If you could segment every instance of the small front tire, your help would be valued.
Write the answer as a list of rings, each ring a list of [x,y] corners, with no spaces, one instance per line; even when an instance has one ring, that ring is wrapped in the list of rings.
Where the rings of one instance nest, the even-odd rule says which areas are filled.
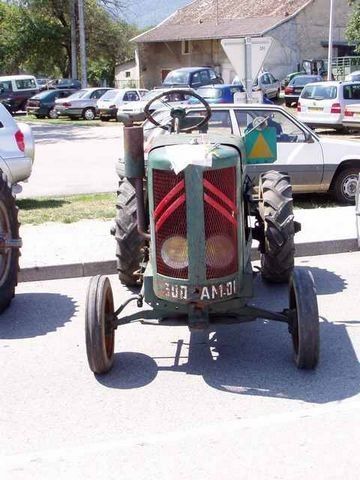
[[[313,369],[317,366],[319,358],[320,343],[319,328],[319,320],[318,307],[314,282],[312,275],[308,270],[299,269],[295,269],[290,280],[289,305],[292,318],[289,326],[293,344],[294,352],[294,359],[296,366],[300,369]]]
[[[101,374],[108,372],[112,368],[114,357],[114,343],[115,339],[114,316],[114,305],[111,285],[108,277],[99,275],[91,278],[88,288],[86,301],[85,324],[86,347],[89,366],[94,373]]]

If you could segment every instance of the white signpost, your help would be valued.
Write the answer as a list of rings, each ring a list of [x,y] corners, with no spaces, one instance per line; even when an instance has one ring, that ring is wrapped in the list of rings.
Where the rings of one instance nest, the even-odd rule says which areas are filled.
[[[239,38],[225,39],[221,40],[221,44],[233,67],[241,83],[243,84],[247,94],[247,100],[251,102],[252,96],[252,88],[254,80],[256,79],[261,68],[270,49],[272,42],[272,37],[259,37],[255,38],[249,37],[244,38]]]

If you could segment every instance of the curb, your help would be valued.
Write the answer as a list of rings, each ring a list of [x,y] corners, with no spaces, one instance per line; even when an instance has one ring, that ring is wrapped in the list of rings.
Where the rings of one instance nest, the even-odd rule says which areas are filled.
[[[116,260],[106,260],[106,261],[66,264],[37,267],[29,267],[20,270],[18,281],[23,282],[44,281],[49,280],[84,277],[102,274],[109,275],[117,273],[116,264]],[[296,244],[296,257],[325,255],[332,254],[353,252],[359,250],[357,240],[353,238],[349,239],[330,240],[318,242],[307,242]],[[252,247],[251,252],[252,260],[259,260],[259,254],[257,247]]]

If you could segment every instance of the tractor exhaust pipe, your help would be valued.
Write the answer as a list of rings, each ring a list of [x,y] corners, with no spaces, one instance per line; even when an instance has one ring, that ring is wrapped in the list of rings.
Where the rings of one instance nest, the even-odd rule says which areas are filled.
[[[143,179],[145,175],[144,146],[143,128],[140,126],[132,126],[128,127],[124,126],[124,153],[125,177],[128,178],[135,187],[137,212],[137,228],[139,233],[146,239],[150,239],[150,234],[147,233],[147,223],[146,218],[143,185]]]

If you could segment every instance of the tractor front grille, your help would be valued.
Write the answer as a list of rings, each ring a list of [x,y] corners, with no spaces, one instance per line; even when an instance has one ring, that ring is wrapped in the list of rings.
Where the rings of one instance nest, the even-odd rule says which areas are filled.
[[[188,267],[182,268],[172,268],[165,264],[161,255],[161,250],[165,241],[171,237],[182,237],[187,239],[186,197],[185,182],[183,173],[176,175],[172,171],[168,171],[153,169],[154,216],[156,249],[156,256],[157,272],[163,275],[175,278],[188,279]]]
[[[236,167],[230,167],[228,168],[205,171],[203,176],[204,196],[205,235],[206,249],[206,278],[211,279],[225,277],[237,272],[238,266],[237,235],[237,217],[236,194]]]

